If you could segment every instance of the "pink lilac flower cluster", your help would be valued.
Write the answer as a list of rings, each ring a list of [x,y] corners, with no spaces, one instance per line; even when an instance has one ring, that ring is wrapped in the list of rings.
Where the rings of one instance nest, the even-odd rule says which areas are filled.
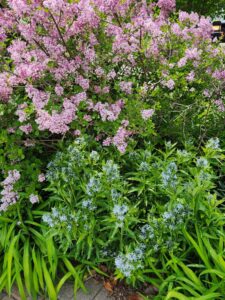
[[[127,140],[132,133],[132,131],[127,130],[128,124],[129,126],[129,122],[128,120],[124,120],[121,122],[121,126],[118,129],[115,136],[113,137],[109,137],[105,140],[103,141],[103,145],[106,146],[110,146],[111,144],[117,147],[117,148],[121,153],[125,153],[127,146]]]
[[[132,82],[121,81],[120,83],[120,87],[121,91],[125,92],[127,94],[131,94],[132,92]]]
[[[32,128],[31,124],[26,124],[28,125],[23,125],[18,128],[23,132],[28,135],[31,131],[32,133]]]
[[[119,100],[113,104],[104,103],[98,102],[95,106],[94,104],[93,110],[99,112],[99,113],[101,117],[102,121],[113,121],[117,120],[123,106],[124,106],[124,102],[121,100]]]
[[[28,107],[27,103],[23,103],[23,104],[18,105],[17,109],[15,113],[18,117],[19,122],[23,122],[26,121],[28,116],[27,117],[26,108]]]
[[[0,207],[0,211],[6,211],[10,205],[12,205],[16,203],[19,197],[17,192],[15,191],[14,190],[14,185],[20,178],[20,172],[16,170],[13,170],[8,172],[8,176],[7,177],[1,184],[3,187],[3,189],[0,194],[2,195],[1,199],[0,200],[1,202]]]
[[[186,76],[187,81],[189,82],[193,82],[195,78],[195,73],[196,72],[192,71]]]
[[[167,14],[175,9],[176,5],[176,1],[174,0],[159,0],[158,2],[158,6],[162,9],[162,13]]]
[[[145,109],[147,110],[142,110],[141,113],[142,118],[145,120],[147,120],[152,117],[155,111],[154,109]]]
[[[214,103],[217,107],[220,112],[225,112],[225,107],[223,101],[220,99],[216,100],[215,99]]]
[[[169,79],[168,81],[164,81],[163,84],[164,86],[171,90],[173,90],[175,86],[175,83],[173,79]]]

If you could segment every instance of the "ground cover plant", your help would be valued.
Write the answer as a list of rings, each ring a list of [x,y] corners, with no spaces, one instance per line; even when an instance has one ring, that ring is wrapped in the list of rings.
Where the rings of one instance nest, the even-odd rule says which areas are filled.
[[[1,194],[0,203],[0,290],[6,289],[10,295],[13,284],[17,284],[22,299],[26,299],[26,292],[36,299],[37,295],[43,293],[54,300],[63,284],[68,280],[74,280],[74,290],[85,288],[83,282],[86,276],[94,271],[106,277],[110,275],[138,289],[144,284],[153,285],[156,292],[152,299],[223,299],[224,291],[224,155],[224,124],[225,49],[215,40],[211,40],[212,26],[209,18],[177,10],[175,0],[144,1],[124,0],[44,0],[8,0],[3,3],[0,12],[0,167]]]

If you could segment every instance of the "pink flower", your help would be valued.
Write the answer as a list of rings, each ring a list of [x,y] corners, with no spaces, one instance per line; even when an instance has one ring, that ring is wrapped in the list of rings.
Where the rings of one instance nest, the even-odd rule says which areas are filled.
[[[145,120],[149,120],[147,119],[151,118],[155,111],[154,109],[149,109],[145,110],[142,110],[141,112],[142,118]]]
[[[217,107],[220,112],[225,112],[225,107],[222,100],[218,99],[220,100],[215,100],[214,103]]]
[[[12,87],[9,82],[9,75],[6,73],[0,73],[0,100],[7,101],[12,92]]]
[[[33,204],[40,202],[39,201],[39,199],[37,195],[31,194],[29,198],[29,201]]]
[[[192,71],[186,76],[187,81],[192,82],[194,81],[195,77],[195,73],[196,72]]]
[[[184,67],[185,66],[187,62],[187,58],[185,57],[181,58],[178,62],[178,64],[177,64],[179,68]]]
[[[30,98],[31,98],[34,105],[37,110],[40,109],[44,108],[44,107],[48,102],[50,97],[49,93],[39,90],[35,88],[31,85],[27,85],[26,87],[26,91],[29,97]]]
[[[0,200],[1,204],[0,205],[0,211],[6,211],[10,205],[12,205],[16,203],[19,197],[18,193],[14,191],[14,185],[20,178],[20,172],[16,170],[12,170],[8,172],[8,176],[6,178],[1,184],[3,187],[3,189],[0,194],[2,195],[2,198]]]
[[[107,75],[107,79],[110,80],[115,78],[116,77],[116,73],[115,70],[111,70]]]
[[[83,119],[88,122],[91,122],[92,121],[92,117],[91,116],[86,114],[87,115],[84,115]]]
[[[84,77],[80,75],[80,77],[79,75],[76,79],[76,83],[82,87],[84,91],[88,90],[89,88],[89,80],[84,78]]]
[[[2,182],[3,187],[4,186],[7,185],[11,185],[16,183],[20,178],[20,172],[16,170],[11,170],[13,171],[9,171],[8,174],[7,178]]]
[[[110,137],[106,138],[103,142],[103,146],[110,146],[112,143],[112,139],[113,138]]]
[[[28,116],[27,115],[26,111],[25,111],[28,106],[25,102],[24,104],[22,104],[18,105],[18,107],[15,113],[19,118],[19,121],[22,122],[26,121]]]
[[[129,121],[127,120],[122,120],[121,125],[124,127],[128,127],[129,125]]]
[[[172,11],[176,8],[176,1],[174,0],[159,0],[157,4],[161,9],[162,10],[164,11],[162,12],[168,13]]]
[[[55,90],[56,95],[58,96],[62,96],[64,91],[63,87],[59,85],[56,85]]]
[[[197,13],[193,13],[193,12],[190,14],[186,12],[182,11],[180,11],[179,14],[179,21],[183,23],[185,21],[189,21],[194,24],[197,24],[199,21],[199,15]]]
[[[7,127],[7,132],[10,133],[15,133],[15,128],[11,127],[9,127],[8,129]]]
[[[129,121],[127,120],[123,120],[121,123],[122,126],[119,127],[115,136],[106,138],[103,142],[103,146],[108,146],[112,144],[117,147],[117,148],[121,153],[125,153],[127,146],[127,141],[128,137],[133,133],[125,128],[129,125]]]
[[[102,77],[104,75],[104,71],[101,67],[97,67],[95,70],[95,74],[99,77]]]
[[[203,91],[203,95],[208,98],[210,98],[210,94],[209,89],[208,91],[207,89]]]
[[[73,133],[74,136],[80,136],[81,135],[81,131],[79,130],[75,130]]]
[[[39,173],[38,180],[40,182],[44,182],[45,180],[46,179],[44,174],[42,172],[40,175]]]
[[[28,133],[32,132],[32,128],[31,124],[26,124],[28,125],[23,125],[18,128],[26,134],[30,134]]]
[[[111,91],[110,90],[109,86],[105,86],[102,90],[102,92],[101,90],[102,94],[107,94]]]
[[[117,120],[124,104],[125,103],[121,100],[119,100],[113,104],[109,105],[108,103],[104,103],[98,102],[97,103],[94,107],[94,111],[98,111],[99,112],[102,119],[102,121],[113,121]]]
[[[170,80],[163,82],[163,85],[167,87],[168,89],[173,90],[175,86],[175,82],[171,79]]]
[[[196,49],[198,48],[193,48],[191,49],[186,49],[185,56],[187,59],[192,60],[199,60],[199,58],[200,60],[201,50]]]
[[[43,6],[55,12],[60,12],[61,8],[62,10],[65,5],[65,2],[62,0],[46,0],[43,2]]]
[[[132,92],[132,82],[121,81],[119,85],[120,85],[121,90],[127,94],[131,94]]]

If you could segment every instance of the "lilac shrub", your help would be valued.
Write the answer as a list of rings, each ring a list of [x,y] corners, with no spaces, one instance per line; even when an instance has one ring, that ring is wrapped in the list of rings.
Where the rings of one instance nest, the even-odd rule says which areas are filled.
[[[133,0],[118,1],[88,0],[77,1],[53,0],[43,1],[7,0],[8,6],[1,10],[0,19],[1,44],[0,89],[1,108],[5,119],[3,128],[21,136],[22,140],[32,140],[37,143],[40,137],[50,140],[62,136],[70,138],[74,136],[86,133],[94,137],[105,146],[114,145],[121,153],[125,153],[130,137],[143,137],[153,133],[153,119],[156,126],[156,131],[163,135],[168,135],[168,123],[171,123],[171,135],[174,130],[176,135],[192,135],[191,132],[207,135],[209,131],[215,132],[217,124],[222,128],[224,94],[223,89],[225,80],[223,62],[225,51],[211,42],[212,27],[209,19],[199,16],[195,13],[180,12],[175,15],[175,0],[161,0],[156,3],[141,2]],[[215,126],[209,126],[212,119]],[[207,86],[207,97],[205,92]]]

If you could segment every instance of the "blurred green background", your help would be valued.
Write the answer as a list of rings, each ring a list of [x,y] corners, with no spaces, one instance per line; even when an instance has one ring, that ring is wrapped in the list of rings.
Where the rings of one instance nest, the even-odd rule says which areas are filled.
[[[197,12],[202,15],[206,15],[214,17],[217,16],[222,16],[222,18],[224,14],[223,9],[225,9],[225,0],[177,0],[177,7],[178,11],[179,9],[190,12],[193,11]]]

